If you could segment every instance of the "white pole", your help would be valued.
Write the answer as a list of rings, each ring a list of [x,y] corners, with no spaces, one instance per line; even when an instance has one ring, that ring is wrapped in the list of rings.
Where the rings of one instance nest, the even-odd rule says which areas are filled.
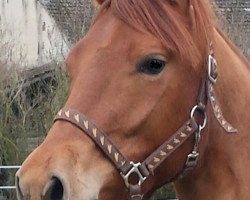
[[[6,189],[7,190],[12,189],[16,189],[16,187],[14,186],[0,186],[0,190],[5,190]]]
[[[18,169],[22,166],[0,166],[0,169]],[[16,187],[14,186],[0,186],[0,190],[5,190],[16,189]]]
[[[18,169],[22,166],[0,166],[0,169]]]

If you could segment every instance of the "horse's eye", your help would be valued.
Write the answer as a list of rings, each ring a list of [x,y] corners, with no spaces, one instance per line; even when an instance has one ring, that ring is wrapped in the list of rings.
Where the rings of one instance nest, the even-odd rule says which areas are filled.
[[[160,73],[164,68],[166,64],[166,61],[162,60],[158,58],[152,57],[146,57],[137,64],[137,69],[139,72],[151,75],[156,75]]]

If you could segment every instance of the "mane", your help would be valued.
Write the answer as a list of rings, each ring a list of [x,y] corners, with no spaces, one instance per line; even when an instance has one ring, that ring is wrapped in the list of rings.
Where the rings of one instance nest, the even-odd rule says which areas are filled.
[[[198,66],[207,58],[209,45],[212,40],[212,34],[211,34],[213,22],[213,17],[209,3],[205,0],[195,0],[192,7],[196,24],[195,25],[195,33],[193,33],[190,27],[189,20],[190,16],[184,16],[175,9],[179,6],[175,0],[161,0],[157,1],[153,0],[107,0],[101,8],[100,13],[105,9],[111,8],[112,12],[125,22],[136,29],[144,30],[146,29],[160,40],[166,49],[168,51],[179,54],[179,56],[193,66]]]

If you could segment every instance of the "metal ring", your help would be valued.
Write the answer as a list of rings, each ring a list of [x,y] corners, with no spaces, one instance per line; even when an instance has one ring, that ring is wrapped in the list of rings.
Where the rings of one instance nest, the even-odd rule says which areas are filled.
[[[204,114],[204,120],[202,125],[198,125],[200,126],[200,130],[202,130],[206,127],[207,121],[207,115],[205,111]]]
[[[197,112],[202,113],[202,114],[204,118],[203,117],[203,121],[202,126],[200,123],[199,126],[200,131],[204,129],[206,127],[207,121],[207,115],[205,111],[201,109],[198,105],[195,105],[192,109],[190,114],[190,118],[193,118],[196,111]]]
[[[132,167],[127,174],[123,174],[122,172],[120,173],[122,177],[124,180],[125,184],[127,187],[128,189],[130,185],[129,180],[130,175],[134,173],[135,174],[137,174],[138,178],[138,183],[136,184],[140,186],[147,178],[148,177],[144,177],[141,172],[140,173],[139,167],[141,164],[142,163],[137,163],[131,162],[129,163],[133,166]]]

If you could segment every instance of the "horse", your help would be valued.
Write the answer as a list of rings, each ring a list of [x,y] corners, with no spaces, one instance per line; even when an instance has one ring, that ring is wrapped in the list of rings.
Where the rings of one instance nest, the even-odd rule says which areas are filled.
[[[211,4],[205,0],[161,0],[157,1],[145,0],[98,0],[98,11],[87,34],[71,50],[65,62],[70,81],[69,95],[64,107],[57,114],[44,142],[29,155],[15,176],[18,200],[102,200],[149,199],[154,191],[166,183],[173,182],[179,200],[246,200],[250,199],[250,175],[248,169],[250,162],[250,113],[250,64],[217,25]]]

